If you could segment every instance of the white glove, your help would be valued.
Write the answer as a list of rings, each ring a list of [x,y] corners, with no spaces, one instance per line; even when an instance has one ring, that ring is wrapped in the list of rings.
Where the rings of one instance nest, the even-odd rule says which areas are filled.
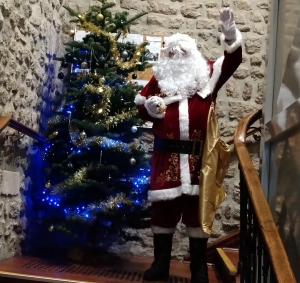
[[[146,100],[144,105],[149,115],[155,118],[164,118],[165,114],[166,107],[164,102],[163,98],[157,96],[153,96]]]
[[[234,42],[236,39],[236,26],[233,13],[231,9],[229,8],[222,8],[220,12],[220,26],[221,30],[225,37],[225,41],[228,42]]]

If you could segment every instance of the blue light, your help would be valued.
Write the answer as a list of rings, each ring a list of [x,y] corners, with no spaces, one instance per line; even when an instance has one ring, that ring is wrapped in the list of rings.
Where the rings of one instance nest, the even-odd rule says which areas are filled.
[[[84,216],[88,218],[90,216],[88,214],[84,214],[86,215]]]
[[[78,150],[77,153],[81,153],[81,150]]]
[[[65,111],[69,114],[72,112],[70,111]]]
[[[43,191],[43,195],[44,194],[47,192]]]
[[[84,207],[83,205],[82,209],[86,208]]]

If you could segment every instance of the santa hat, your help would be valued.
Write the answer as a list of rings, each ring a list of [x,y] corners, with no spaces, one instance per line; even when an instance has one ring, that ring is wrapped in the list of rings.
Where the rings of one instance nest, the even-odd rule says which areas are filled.
[[[179,53],[182,54],[185,52],[189,55],[197,51],[197,47],[196,43],[194,39],[185,34],[183,34],[177,33],[167,38],[165,41],[164,47],[162,49],[164,53],[165,56],[168,56],[169,52]]]

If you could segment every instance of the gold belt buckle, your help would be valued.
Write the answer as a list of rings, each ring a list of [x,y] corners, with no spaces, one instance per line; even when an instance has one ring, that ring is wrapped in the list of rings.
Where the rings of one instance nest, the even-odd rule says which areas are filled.
[[[200,157],[202,152],[203,140],[200,140],[199,138],[195,138],[191,141],[193,142],[192,149],[192,154],[190,154],[196,157]],[[196,152],[196,142],[199,142],[200,144],[199,148],[199,152]]]

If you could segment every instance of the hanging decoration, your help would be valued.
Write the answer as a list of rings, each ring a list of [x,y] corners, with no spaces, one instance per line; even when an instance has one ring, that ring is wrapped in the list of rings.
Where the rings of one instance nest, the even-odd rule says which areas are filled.
[[[102,21],[104,18],[104,16],[100,13],[98,14],[97,14],[96,18],[98,21]]]
[[[132,58],[130,61],[124,62],[121,59],[121,57],[117,47],[117,41],[114,36],[98,27],[95,25],[89,22],[87,22],[84,14],[79,14],[78,17],[80,20],[80,25],[79,23],[80,28],[81,28],[89,32],[97,35],[100,36],[100,35],[106,37],[110,43],[110,51],[112,54],[114,58],[114,63],[122,70],[127,70],[131,69],[135,67],[137,62],[139,62],[142,54],[145,50],[145,47],[147,43],[143,43],[137,46]]]

